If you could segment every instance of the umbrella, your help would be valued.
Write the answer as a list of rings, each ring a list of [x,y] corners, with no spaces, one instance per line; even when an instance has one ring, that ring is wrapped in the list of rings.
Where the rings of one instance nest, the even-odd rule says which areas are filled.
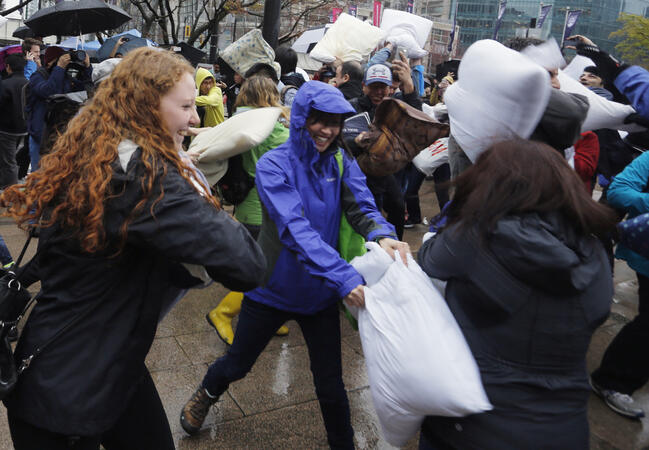
[[[81,38],[75,37],[71,37],[56,45],[61,47],[73,49],[94,50],[98,50],[101,46],[98,41],[82,42]]]
[[[181,55],[187,59],[194,67],[199,63],[204,60],[207,55],[207,53],[196,48],[184,42],[179,42],[178,44],[172,45],[168,47],[172,51]]]
[[[101,0],[81,0],[77,1],[61,1],[53,6],[41,9],[24,22],[39,36],[61,35],[76,36],[115,28],[130,20],[131,16],[119,7],[108,4]]]
[[[36,37],[34,33],[29,27],[25,26],[20,26],[13,32],[12,36],[21,39],[31,38]]]
[[[4,70],[5,66],[4,59],[5,61],[6,56],[13,54],[17,54],[22,53],[22,47],[19,43],[18,45],[11,45],[4,47],[0,49],[0,71]]]
[[[99,49],[96,56],[100,60],[104,60],[109,58],[111,52],[120,38],[127,38],[128,40],[119,47],[117,52],[123,55],[130,51],[140,47],[145,47],[149,45],[146,39],[133,35],[128,34],[124,35],[119,35],[113,36],[105,41]]]
[[[320,41],[326,32],[333,24],[326,24],[325,26],[309,29],[303,32],[300,36],[294,43],[291,48],[298,53],[302,53],[306,54],[314,47],[316,43]]]

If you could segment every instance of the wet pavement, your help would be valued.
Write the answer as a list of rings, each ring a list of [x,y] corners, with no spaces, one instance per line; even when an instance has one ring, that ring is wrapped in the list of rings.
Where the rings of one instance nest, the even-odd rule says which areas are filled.
[[[178,449],[309,448],[327,448],[326,436],[310,374],[306,347],[297,323],[289,322],[290,334],[285,337],[275,337],[261,355],[250,374],[242,380],[233,384],[209,413],[204,428],[198,436],[188,437],[177,422],[181,407],[201,381],[209,363],[224,353],[226,348],[203,317],[228,291],[216,284],[208,288],[190,292],[160,325],[146,362],[162,399]],[[381,449],[392,448],[382,439],[378,421],[373,409],[359,336],[342,318],[342,334],[343,378],[348,391],[357,449]],[[591,448],[596,449],[649,449],[649,418],[633,422],[610,411],[596,396],[590,395],[589,418],[591,429]],[[589,371],[597,365],[607,345],[623,325],[637,313],[637,285],[635,274],[624,263],[617,261],[615,275],[616,292],[611,317],[594,335],[587,359]],[[6,241],[13,255],[18,255],[24,242],[24,235],[8,219],[0,219],[0,233]],[[421,202],[424,215],[430,217],[438,210],[431,182],[426,182],[421,191]],[[0,449],[12,449],[4,406],[0,407]],[[420,225],[406,231],[405,238],[416,251],[427,227]],[[633,396],[649,412],[649,385]],[[416,449],[416,438],[406,448]]]

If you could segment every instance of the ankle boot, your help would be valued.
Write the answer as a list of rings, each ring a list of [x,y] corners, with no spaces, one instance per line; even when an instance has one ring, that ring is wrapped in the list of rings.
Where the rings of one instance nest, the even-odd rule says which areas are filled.
[[[232,345],[234,334],[232,327],[232,320],[240,311],[244,294],[240,292],[229,292],[221,301],[219,305],[207,314],[206,318],[209,324],[214,327],[220,339],[224,341],[228,345]]]

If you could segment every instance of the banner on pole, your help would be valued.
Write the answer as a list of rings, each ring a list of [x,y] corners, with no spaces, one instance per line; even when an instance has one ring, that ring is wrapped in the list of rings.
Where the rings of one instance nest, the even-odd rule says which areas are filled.
[[[332,8],[332,23],[335,23],[340,14],[343,12],[342,8]]]
[[[357,5],[350,5],[348,8],[348,12],[351,16],[356,17],[357,17]]]
[[[580,10],[570,10],[566,15],[565,31],[564,32],[563,41],[565,41],[568,37],[572,35],[575,29],[577,22],[578,18],[579,18],[582,11]]]
[[[457,13],[458,2],[456,0],[456,6],[455,4],[453,23],[451,31],[449,35],[449,39],[448,50],[449,53],[452,52],[453,47],[453,43],[455,38],[456,25]]]
[[[380,25],[382,8],[382,4],[380,0],[375,0],[373,6],[373,25],[379,27]]]
[[[497,35],[502,22],[503,17],[506,9],[506,0],[502,0],[499,4],[499,8],[497,17],[496,21],[494,25],[494,30],[492,39],[495,40],[497,39]]]
[[[543,5],[540,10],[538,19],[536,24],[536,28],[542,28],[544,22],[552,9],[553,5],[551,4],[549,5]]]

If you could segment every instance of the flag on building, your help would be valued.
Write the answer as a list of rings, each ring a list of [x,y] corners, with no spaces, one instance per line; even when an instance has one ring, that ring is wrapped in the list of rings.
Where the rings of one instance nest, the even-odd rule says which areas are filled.
[[[494,30],[492,39],[496,40],[497,39],[497,35],[502,22],[503,17],[506,9],[506,0],[502,0],[499,4],[498,14],[497,17],[496,21],[494,25]]]
[[[548,5],[543,5],[540,10],[538,19],[536,24],[536,28],[542,28],[543,24],[551,11],[553,6],[552,4]]]
[[[340,14],[343,12],[342,8],[332,8],[332,23],[335,23]]]
[[[448,50],[449,53],[452,52],[453,47],[453,43],[455,36],[456,25],[457,13],[458,1],[456,1],[456,6],[455,4],[453,23],[451,31],[449,35],[449,39]]]
[[[566,15],[563,38],[562,42],[564,41],[569,37],[573,35],[578,19],[582,11],[580,10],[568,10]]]
[[[375,0],[373,6],[373,25],[379,27],[380,25],[382,8],[382,4],[381,1]]]

